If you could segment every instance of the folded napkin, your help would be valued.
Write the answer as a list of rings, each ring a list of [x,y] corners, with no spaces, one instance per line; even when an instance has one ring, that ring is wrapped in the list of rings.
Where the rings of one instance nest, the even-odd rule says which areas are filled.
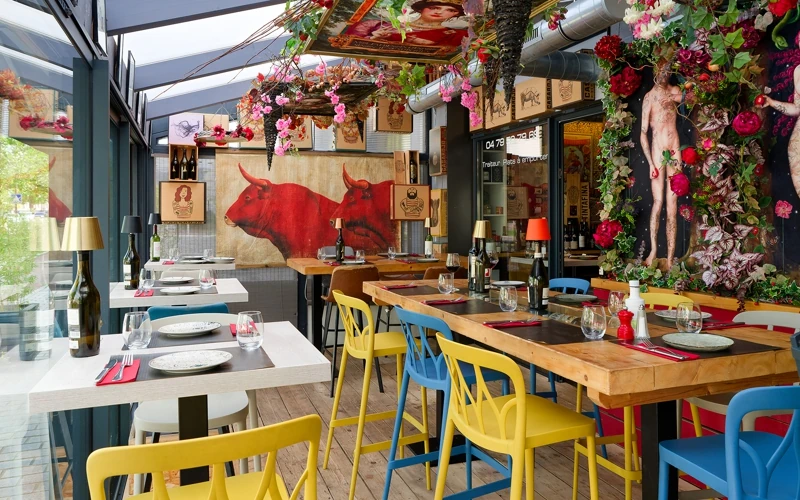
[[[386,290],[403,289],[415,288],[419,285],[409,284],[399,284],[397,285],[385,285],[380,288],[382,288]]]
[[[498,328],[524,327],[529,326],[537,326],[542,325],[540,321],[531,322],[527,322],[523,320],[509,320],[511,321],[499,322],[483,322],[484,326],[497,329]]]
[[[166,260],[161,262],[163,263],[161,264],[166,265],[174,265],[176,261]]]
[[[342,263],[333,261],[334,262],[324,262],[326,265],[334,267],[342,265],[340,264]]]
[[[467,301],[464,297],[456,300],[436,299],[427,300],[423,301],[424,304],[429,305],[443,305],[458,304],[463,303]]]
[[[153,296],[154,292],[154,290],[146,290],[136,289],[138,290],[134,293],[134,297],[149,297]]]
[[[703,330],[721,330],[726,329],[737,328],[745,326],[745,323],[741,322],[727,322],[723,321],[717,322],[707,320],[703,320]]]
[[[415,260],[407,259],[395,259],[396,261],[404,263],[411,264],[416,263],[416,261]]]
[[[233,323],[231,323],[230,325],[229,323],[230,330],[232,335],[235,336],[237,335],[237,324]],[[251,327],[254,329],[256,329],[255,323],[252,323],[251,321]]]
[[[140,364],[140,359],[135,359],[132,365],[124,367],[123,377],[117,381],[111,381],[117,374],[119,370],[120,364],[115,365],[101,380],[102,381],[96,383],[97,386],[125,383],[135,381],[138,375]]]
[[[349,255],[351,256],[344,256],[344,259],[355,259],[355,256],[353,255]]]
[[[626,342],[619,342],[619,345],[642,352],[657,356],[666,359],[678,362],[683,360],[681,360],[674,358],[662,353],[647,349],[640,345],[636,345]],[[687,359],[682,361],[696,360],[701,358],[698,354],[683,351],[669,347],[668,349],[678,355],[687,357]]]

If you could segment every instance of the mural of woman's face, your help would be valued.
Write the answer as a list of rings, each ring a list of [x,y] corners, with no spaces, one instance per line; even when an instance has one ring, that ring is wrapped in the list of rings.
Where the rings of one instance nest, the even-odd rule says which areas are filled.
[[[428,6],[422,9],[420,13],[420,21],[431,23],[439,22],[440,23],[460,15],[460,13],[458,9],[454,7],[442,5],[431,5],[433,6]]]
[[[188,193],[187,187],[186,189],[185,187],[181,189],[180,193],[180,197],[183,199],[185,199]]]

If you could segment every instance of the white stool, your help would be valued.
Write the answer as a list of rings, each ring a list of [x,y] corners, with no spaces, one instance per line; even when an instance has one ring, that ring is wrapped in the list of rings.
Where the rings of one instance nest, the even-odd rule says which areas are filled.
[[[178,416],[178,400],[161,400],[141,403],[134,413],[133,422],[136,445],[145,444],[146,440],[146,433],[175,433],[179,431]],[[215,394],[208,395],[208,415],[209,429],[215,429],[230,426],[236,426],[237,431],[245,430],[248,413],[249,400],[246,392],[235,392],[237,393]],[[144,475],[138,473],[134,478],[134,494],[141,494],[144,482]],[[247,459],[240,459],[240,474],[248,471]]]

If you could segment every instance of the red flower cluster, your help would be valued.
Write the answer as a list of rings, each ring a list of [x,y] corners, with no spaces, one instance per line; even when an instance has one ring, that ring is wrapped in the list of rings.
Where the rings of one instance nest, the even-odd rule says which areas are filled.
[[[768,5],[769,10],[774,16],[779,17],[783,17],[787,13],[797,7],[797,0],[777,0],[773,1],[771,0]]]
[[[688,177],[682,172],[678,172],[669,178],[670,183],[670,187],[674,194],[678,196],[686,196],[689,192],[689,185],[690,185]]]
[[[640,86],[642,78],[633,68],[626,66],[623,70],[610,78],[610,88],[611,92],[622,97],[628,97],[634,93]]]
[[[231,137],[234,138],[244,137],[248,141],[252,140],[254,136],[254,133],[250,127],[243,127],[240,125],[238,125],[235,130],[231,133]]]
[[[720,26],[720,31],[723,35],[734,32],[740,29],[742,30],[741,32],[744,42],[741,46],[742,49],[750,49],[757,46],[761,38],[761,33],[755,29],[754,22],[753,20],[739,22],[727,27]]]
[[[606,35],[601,38],[596,45],[594,50],[595,54],[598,58],[609,62],[613,62],[622,56],[623,49],[621,36],[613,35]]]
[[[320,6],[324,8],[329,9],[333,7],[333,0],[313,0],[313,2]]]
[[[41,121],[38,117],[30,116],[24,116],[24,117],[20,119],[20,123],[19,124],[22,129],[26,131],[32,128],[37,126]]]
[[[685,75],[692,75],[704,68],[710,62],[711,58],[706,52],[699,50],[680,49],[676,57],[679,72]]]
[[[699,155],[694,147],[687,147],[681,151],[681,157],[683,162],[689,165],[695,165],[700,159]]]
[[[760,117],[753,111],[746,110],[739,113],[734,119],[732,123],[732,126],[735,132],[742,137],[750,136],[759,132],[762,124]]]
[[[679,207],[679,213],[685,220],[690,222],[693,220],[695,213],[694,209],[690,205],[684,204]]]
[[[613,244],[614,239],[623,229],[622,225],[619,221],[613,220],[604,220],[598,227],[596,232],[593,236],[595,242],[602,248],[610,248]]]

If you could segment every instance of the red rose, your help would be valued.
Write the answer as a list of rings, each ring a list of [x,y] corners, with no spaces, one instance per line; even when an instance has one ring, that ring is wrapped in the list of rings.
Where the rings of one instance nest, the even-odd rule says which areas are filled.
[[[686,196],[689,192],[689,180],[687,176],[682,172],[678,172],[669,178],[671,190],[678,196]]]
[[[599,40],[595,47],[595,54],[598,58],[609,62],[613,62],[622,56],[622,39],[616,35],[606,35]]]
[[[740,113],[735,117],[731,125],[738,135],[744,137],[756,134],[760,130],[762,123],[760,117],[755,112],[747,110]]]
[[[690,165],[694,165],[700,160],[699,155],[694,147],[688,147],[683,149],[681,153],[681,157],[684,162]]]
[[[488,48],[482,47],[477,51],[477,57],[480,62],[480,63],[484,63],[488,62],[491,58],[491,53]]]
[[[247,127],[246,126],[243,130],[244,137],[249,141],[253,139],[254,135],[254,133],[251,128]]]
[[[602,248],[606,249],[611,247],[613,244],[613,239],[603,234],[599,234],[595,233],[593,236],[595,243]]]
[[[774,1],[769,1],[768,7],[771,13],[777,17],[782,17],[788,12],[792,10],[797,7],[797,0],[778,0]]]
[[[622,225],[619,221],[613,220],[606,220],[599,225],[596,232],[593,236],[596,243],[602,248],[610,248],[613,244],[614,239],[623,229]]]
[[[758,176],[759,176],[763,175],[764,169],[764,165],[762,164],[757,164],[754,169],[754,174]]]
[[[299,39],[302,41],[306,41],[308,38],[308,34],[304,33],[300,33],[299,35]]]
[[[640,86],[642,78],[633,68],[627,66],[620,72],[609,79],[611,92],[622,97],[628,97],[634,93]]]

